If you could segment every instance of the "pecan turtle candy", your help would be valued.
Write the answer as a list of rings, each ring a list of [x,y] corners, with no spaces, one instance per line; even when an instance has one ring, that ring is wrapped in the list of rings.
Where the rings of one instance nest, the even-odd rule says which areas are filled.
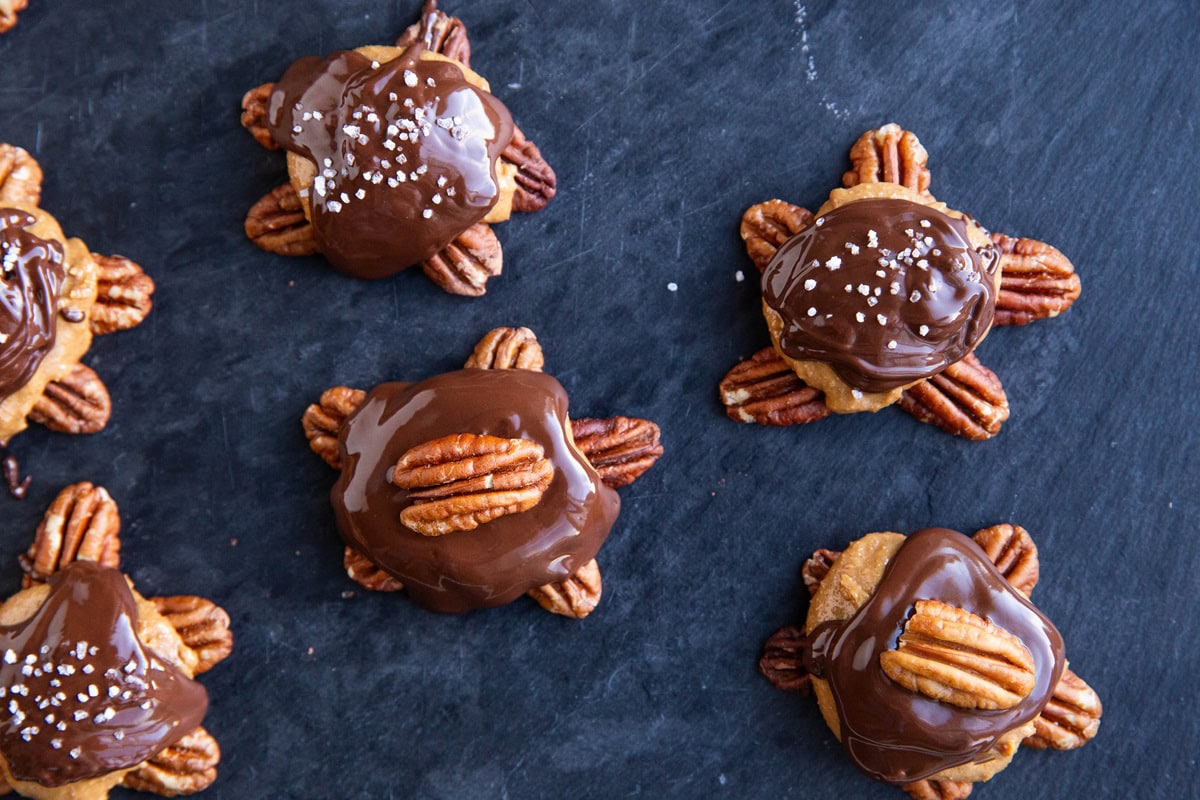
[[[253,205],[245,222],[246,235],[262,249],[285,255],[323,254],[336,268],[359,278],[382,278],[419,264],[426,275],[447,292],[470,297],[485,294],[487,280],[501,272],[502,249],[490,225],[507,220],[512,212],[540,211],[556,193],[556,176],[533,143],[515,126],[506,107],[490,93],[488,82],[470,69],[470,45],[462,21],[437,10],[435,0],[427,0],[418,23],[410,27],[393,46],[371,46],[296,61],[277,83],[255,87],[243,97],[242,123],[266,148],[286,148],[289,180]]]
[[[105,489],[85,482],[66,487],[50,505],[27,553],[19,559],[24,574],[22,590],[0,605],[0,691],[6,712],[0,719],[0,790],[43,800],[102,800],[117,785],[170,797],[200,791],[216,780],[219,746],[201,724],[209,703],[205,688],[193,679],[230,655],[233,641],[227,613],[210,601],[196,596],[143,597],[120,570],[120,521],[117,506]]]
[[[614,489],[629,484],[651,467],[663,452],[656,423],[628,417],[569,419],[566,393],[556,380],[542,372],[544,353],[528,328],[497,328],[480,341],[463,369],[413,383],[385,383],[368,392],[344,387],[329,388],[301,420],[311,448],[341,474],[331,493],[338,528],[345,545],[344,565],[349,576],[365,588],[382,591],[406,590],[417,603],[433,610],[452,613],[503,605],[526,593],[550,612],[583,619],[600,602],[601,582],[596,556],[618,514],[620,501]]]
[[[121,256],[104,256],[92,252],[80,239],[65,237],[56,219],[39,207],[43,171],[25,149],[0,143],[0,449],[31,420],[63,433],[94,433],[106,427],[112,405],[106,388],[94,371],[79,362],[94,337],[137,326],[151,310],[154,283],[137,264]]]
[[[1058,250],[1041,242],[988,232],[967,214],[947,208],[930,194],[926,152],[914,134],[892,123],[864,134],[850,151],[851,169],[816,214],[778,199],[752,206],[742,217],[741,234],[751,259],[762,272],[763,309],[773,344],[732,369],[720,384],[720,396],[731,419],[774,426],[814,422],[833,413],[871,412],[895,403],[919,420],[968,439],[981,440],[995,435],[1009,415],[1007,398],[998,379],[973,353],[994,325],[1022,325],[1066,311],[1080,294],[1080,283],[1072,265]]]
[[[813,598],[803,628],[786,627],[769,638],[758,666],[775,687],[798,694],[814,693],[825,721],[857,767],[871,777],[903,787],[915,800],[948,800],[968,797],[974,782],[986,781],[1008,765],[1019,746],[1061,749],[1078,748],[1097,735],[1102,709],[1098,695],[1067,666],[1059,631],[1028,601],[1039,575],[1037,548],[1024,528],[1005,524],[983,529],[971,537],[936,527],[907,536],[891,532],[866,534],[841,552],[820,549],[806,562],[801,574]]]

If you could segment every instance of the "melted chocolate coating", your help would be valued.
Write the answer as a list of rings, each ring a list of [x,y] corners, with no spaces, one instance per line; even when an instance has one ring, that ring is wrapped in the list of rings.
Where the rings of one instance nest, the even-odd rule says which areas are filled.
[[[566,579],[597,554],[619,512],[620,500],[567,438],[568,408],[566,393],[553,377],[534,371],[469,369],[440,375],[415,384],[387,383],[375,388],[342,427],[339,441],[343,470],[330,495],[342,539],[402,582],[415,602],[433,610],[452,613],[505,604],[537,586]],[[556,473],[539,503],[527,511],[503,516],[474,529],[427,538],[400,523],[400,512],[409,504],[408,493],[389,483],[390,471],[405,451],[436,438],[461,432],[531,440],[541,444]]]
[[[784,354],[795,359],[828,363],[849,386],[866,392],[884,392],[932,376],[969,354],[990,328],[995,308],[995,274],[1000,258],[993,244],[976,250],[969,241],[967,219],[956,219],[924,205],[897,199],[860,200],[834,209],[786,242],[768,265],[762,277],[763,300],[784,319],[779,344]]]
[[[36,222],[32,214],[15,208],[0,208],[0,401],[22,388],[32,377],[54,343],[56,333],[55,318],[59,296],[65,278],[64,249],[59,242],[44,240],[24,229]]]
[[[282,147],[311,159],[318,171],[310,196],[313,228],[322,253],[339,269],[361,278],[382,278],[432,257],[488,212],[500,197],[494,164],[512,137],[513,123],[505,106],[492,95],[468,83],[457,63],[419,58],[424,47],[414,45],[397,58],[381,65],[354,51],[340,51],[324,59],[309,56],[294,63],[276,85],[268,105],[270,134]]]
[[[872,597],[849,621],[824,623],[810,634],[803,661],[810,673],[828,681],[837,706],[843,747],[858,768],[875,779],[898,784],[920,780],[950,767],[985,759],[999,737],[1037,717],[1051,695],[1065,666],[1062,640],[1054,625],[1010,585],[976,544],[958,532],[932,527],[909,536],[892,559]],[[1001,710],[970,710],[942,703],[900,686],[885,675],[878,659],[882,652],[894,649],[917,600],[938,600],[980,616],[1016,636],[1034,656],[1036,685],[1031,693],[1012,708]]]
[[[72,562],[48,580],[52,590],[39,610],[28,621],[0,628],[0,686],[8,713],[0,723],[0,751],[15,778],[55,787],[137,765],[194,730],[203,719],[208,703],[205,689],[144,646],[136,636],[137,605],[124,577],[119,571],[90,562]]]

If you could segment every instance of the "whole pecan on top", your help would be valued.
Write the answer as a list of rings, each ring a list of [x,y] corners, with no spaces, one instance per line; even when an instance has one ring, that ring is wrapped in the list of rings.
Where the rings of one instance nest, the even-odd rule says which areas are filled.
[[[467,434],[444,436],[409,449],[391,471],[390,482],[408,493],[403,498],[411,503],[401,512],[401,521],[414,531],[431,536],[473,529],[493,518],[522,512],[538,502],[553,475],[541,446],[533,441]],[[575,447],[596,471],[600,481],[610,487],[625,486],[645,472],[663,452],[658,426],[651,421],[625,417],[576,419],[569,421]],[[305,411],[302,423],[311,448],[334,468],[342,468],[337,457],[337,438],[348,418],[364,403],[365,392],[334,386]],[[544,354],[533,332],[526,328],[503,327],[492,330],[481,339],[464,367],[470,369],[542,371]],[[594,557],[565,579],[529,589],[528,594],[550,612],[578,619],[593,611],[601,596],[602,584],[597,562]],[[344,565],[348,575],[366,589],[381,591],[400,591],[405,585],[354,547],[344,549]]]
[[[880,654],[881,667],[887,676],[909,689],[927,695],[933,699],[960,707],[992,710],[1010,708],[1029,695],[1035,685],[1034,661],[1032,655],[1016,636],[974,614],[938,601],[921,600],[915,603],[914,613],[906,622],[897,647]]]
[[[527,440],[464,433],[441,437],[410,449],[398,460],[390,481],[407,492],[412,503],[401,512],[401,521],[409,528],[427,536],[437,536],[457,531],[468,531],[501,516],[523,512],[537,504],[553,478],[554,468],[540,444]]]

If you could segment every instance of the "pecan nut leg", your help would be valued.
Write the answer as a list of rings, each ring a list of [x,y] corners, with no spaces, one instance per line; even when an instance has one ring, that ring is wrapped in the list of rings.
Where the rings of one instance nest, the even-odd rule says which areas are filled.
[[[419,21],[408,27],[395,42],[397,47],[406,48],[421,42],[429,51],[441,54],[466,66],[470,67],[470,45],[465,26],[459,18],[450,16],[437,9],[435,0],[427,0],[422,9]]]
[[[171,624],[179,634],[184,643],[196,653],[198,661],[193,673],[199,674],[207,671],[227,657],[233,650],[233,637],[228,613],[211,601],[201,597],[185,595],[149,598],[156,608]]]
[[[806,209],[776,199],[750,206],[743,215],[740,226],[740,235],[744,242],[748,255],[760,272],[764,270],[781,246],[790,238],[813,223],[814,215]]]
[[[254,204],[249,211],[244,223],[245,233],[254,244],[263,250],[285,256],[303,256],[318,253],[319,249],[312,226],[305,216],[299,195],[289,182],[277,187]]]
[[[652,421],[618,416],[611,418],[585,418],[572,420],[572,430],[576,446],[596,470],[603,482],[613,489],[629,485],[654,465],[663,453],[659,426]]]
[[[836,560],[842,552],[822,548],[816,551],[806,561],[801,570],[801,577],[810,595],[814,595]]]
[[[983,366],[972,352],[942,372],[905,390],[898,402],[899,407],[920,421],[934,425],[952,434],[971,440],[984,440],[996,435],[1009,415],[1008,402],[1000,381],[992,371]]]
[[[866,131],[850,149],[851,170],[843,175],[843,185],[847,188],[866,183],[895,183],[921,194],[928,199],[933,199],[928,190],[931,175],[927,167],[928,154],[913,132],[904,130],[894,123],[889,123],[876,130]]]
[[[1070,307],[1081,294],[1081,284],[1072,264],[1057,248],[1036,240],[1010,237],[1004,234],[995,233],[990,236],[1000,251],[1001,285],[996,301],[994,325],[1020,326],[1036,320],[1057,316]]]
[[[596,559],[592,559],[581,567],[568,579],[534,588],[527,593],[549,612],[577,619],[582,619],[595,610],[601,598],[602,590],[602,580]]]
[[[811,677],[802,665],[802,654],[808,640],[799,627],[789,626],[781,629],[771,636],[764,645],[764,649],[758,665],[760,671],[774,687],[783,691],[803,695],[807,695],[811,689]]]
[[[971,782],[963,782],[926,779],[903,785],[904,790],[914,800],[964,800],[970,796],[973,786]]]
[[[344,552],[344,568],[348,576],[362,587],[371,591],[392,592],[401,591],[404,587],[400,581],[377,566],[358,550],[347,546]]]
[[[187,734],[177,742],[152,757],[124,776],[123,785],[128,788],[167,797],[193,794],[210,786],[216,779],[221,752],[217,742],[204,728],[200,727]]]
[[[43,174],[36,160],[24,149],[13,145],[0,143],[0,204],[19,204],[37,207],[40,201]],[[0,23],[0,33],[4,26]]]
[[[517,170],[515,177],[516,189],[513,199],[513,210],[517,212],[531,212],[538,211],[546,207],[556,194],[557,180],[555,172],[541,154],[539,148],[530,140],[526,138],[522,131],[514,126],[512,141],[501,153],[501,160],[516,166]]]
[[[270,132],[268,124],[268,105],[270,96],[274,88],[275,83],[265,83],[247,91],[241,101],[242,113],[240,119],[242,125],[254,138],[260,145],[270,150],[276,150],[280,147],[274,140]]]
[[[810,423],[825,418],[833,412],[825,405],[823,393],[803,383],[772,347],[761,350],[732,369],[719,384],[719,394],[730,419],[739,422],[778,426]]]
[[[137,263],[123,256],[117,255],[108,256],[92,253],[98,267],[98,297],[89,314],[89,323],[93,334],[97,336],[132,329],[141,323],[151,311],[155,283]]]
[[[364,403],[366,395],[364,391],[343,386],[337,386],[327,390],[322,394],[318,404],[309,405],[302,417],[302,426],[311,449],[334,469],[341,469],[338,445],[338,437],[342,423]]]
[[[521,369],[542,372],[544,364],[544,356],[542,348],[533,331],[528,328],[498,327],[489,332],[481,339],[464,365],[465,368],[493,369]]]
[[[426,276],[449,294],[474,297],[485,294],[487,280],[502,273],[502,251],[500,243],[490,226],[485,223],[476,223],[461,234],[440,252],[420,265]]]
[[[1035,721],[1035,733],[1022,741],[1025,746],[1041,749],[1071,750],[1082,746],[1097,735],[1103,708],[1097,693],[1084,681],[1069,668],[1065,668],[1050,700]]]
[[[120,537],[120,519],[117,505],[105,489],[85,481],[64,488],[50,504],[27,552],[18,558],[23,574],[22,587],[27,588],[42,583],[64,566],[75,561],[93,561],[109,567],[119,567]]]
[[[71,434],[92,434],[104,429],[111,415],[111,400],[106,387],[94,371],[82,364],[76,364],[68,375],[59,380],[50,382],[28,415],[29,419],[57,432]]]
[[[28,0],[0,0],[0,34],[5,33],[16,25],[17,21],[17,13],[23,10],[27,7]]]
[[[1009,524],[1000,524],[980,530],[972,537],[1011,585],[1028,598],[1039,580],[1039,562],[1037,548],[1028,532],[1022,527]]]

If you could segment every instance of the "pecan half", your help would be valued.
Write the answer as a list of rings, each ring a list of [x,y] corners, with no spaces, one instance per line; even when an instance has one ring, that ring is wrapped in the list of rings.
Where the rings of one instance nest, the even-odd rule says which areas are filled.
[[[261,249],[284,256],[301,256],[314,254],[319,251],[311,223],[305,217],[300,197],[289,182],[277,187],[254,204],[249,211],[244,223],[244,230],[249,239]]]
[[[832,413],[824,403],[823,393],[803,383],[771,346],[761,350],[729,371],[719,385],[719,393],[729,418],[738,422],[778,426],[809,423],[822,419]]]
[[[663,452],[659,426],[651,421],[637,418],[615,417],[611,418],[587,418],[572,420],[572,428],[575,444],[596,470],[603,482],[614,489],[628,485],[654,465]]]
[[[220,749],[215,739],[203,728],[199,727],[187,734],[177,742],[161,751],[125,775],[122,782],[125,787],[169,797],[196,793],[210,786],[218,776],[216,767],[220,760]]]
[[[915,603],[915,612],[906,623],[897,648],[880,654],[880,666],[890,678],[906,688],[942,702],[965,708],[990,710],[1010,708],[1029,695],[1035,684],[1034,662],[1031,653],[1013,634],[967,611],[936,601],[920,600]]]
[[[591,559],[566,580],[548,584],[530,590],[527,594],[539,603],[547,611],[576,619],[582,619],[592,612],[598,605],[602,592],[601,576],[596,559]]]
[[[4,453],[2,444],[0,447],[0,453],[3,457],[0,461],[0,468],[5,486],[12,497],[17,500],[24,500],[32,481],[32,475],[26,475],[23,480],[20,475],[20,466],[16,457],[11,454]]]
[[[155,290],[155,283],[137,263],[123,256],[117,255],[108,256],[92,253],[98,267],[98,295],[90,313],[89,322],[93,334],[98,336],[134,328],[142,322],[152,309],[152,296]]]
[[[496,369],[521,369],[541,372],[544,364],[544,357],[542,349],[533,331],[528,328],[498,327],[488,332],[479,342],[465,364],[465,368]]]
[[[232,652],[233,640],[228,612],[211,601],[197,596],[170,596],[149,598],[156,608],[171,624],[179,634],[184,643],[196,653],[199,659],[193,673],[199,674],[207,671],[223,660]]]
[[[242,112],[240,120],[242,125],[254,138],[262,146],[270,150],[279,149],[279,145],[274,141],[268,126],[268,105],[270,96],[274,89],[275,83],[265,83],[247,91],[241,101]]]
[[[34,206],[39,204],[43,174],[36,160],[24,149],[13,145],[0,143],[0,204],[20,204]]]
[[[50,382],[28,415],[29,419],[57,432],[72,434],[86,434],[98,432],[106,426],[111,414],[111,400],[106,387],[94,371],[82,364],[76,364],[68,375],[57,381]]]
[[[781,690],[806,696],[811,688],[811,677],[803,667],[801,656],[806,643],[806,638],[799,627],[789,626],[781,629],[771,636],[764,645],[764,649],[758,665],[760,671],[772,685]]]
[[[961,782],[925,779],[913,783],[905,784],[901,787],[915,800],[965,800],[972,792],[973,784],[969,782]]]
[[[420,42],[430,51],[438,53],[469,67],[470,57],[470,46],[465,26],[459,18],[450,16],[436,8],[436,0],[428,0],[422,9],[419,21],[408,27],[395,42],[397,47],[405,48]]]
[[[541,154],[539,149],[532,141],[528,140],[520,129],[514,126],[513,136],[508,146],[502,151],[500,159],[517,167],[516,186],[512,207],[515,212],[532,212],[544,209],[556,194],[557,180],[555,172]]]
[[[527,440],[463,433],[440,437],[410,449],[402,455],[392,472],[391,483],[408,491],[412,503],[401,512],[401,522],[412,530],[427,536],[437,536],[459,531],[468,531],[504,515],[523,512],[537,504],[553,479],[554,469],[539,443]]]
[[[422,270],[427,277],[448,293],[464,296],[482,296],[486,291],[486,283],[489,278],[499,275],[502,269],[502,250],[499,240],[487,223],[476,223],[461,234],[444,249],[427,261],[421,263]]]
[[[814,552],[811,557],[807,559],[801,570],[802,579],[811,596],[815,593],[837,559],[842,552],[822,548]]]
[[[843,175],[843,184],[847,189],[859,184],[887,182],[901,185],[932,199],[928,189],[930,182],[930,173],[926,166],[928,154],[913,132],[902,130],[896,123],[889,123],[876,130],[865,132],[853,146],[850,151],[851,170]]]
[[[364,402],[366,395],[364,391],[343,386],[329,388],[322,394],[318,404],[309,405],[302,417],[302,425],[311,450],[318,455],[328,464],[335,469],[341,469],[338,444],[338,438],[341,426]]]
[[[401,591],[404,587],[401,582],[377,566],[358,550],[346,546],[344,553],[344,568],[350,578],[364,588],[373,591],[390,592]]]
[[[764,270],[781,246],[790,238],[809,226],[814,221],[814,215],[806,209],[776,199],[750,206],[744,213],[740,225],[740,234],[750,258],[760,272]]]
[[[27,0],[0,0],[0,34],[5,33],[17,24],[17,13],[27,7]]]
[[[1039,716],[1035,720],[1035,733],[1023,741],[1023,745],[1038,749],[1071,750],[1082,746],[1096,736],[1102,713],[1101,700],[1091,687],[1068,668],[1064,668],[1062,675],[1050,699]]]
[[[998,433],[1002,424],[1010,416],[1007,398],[999,379],[971,353],[942,372],[905,390],[898,402],[899,407],[920,421],[934,425],[952,434],[971,440],[985,440]]]
[[[20,566],[24,573],[22,587],[27,588],[44,582],[62,567],[76,561],[93,561],[112,568],[119,567],[120,534],[120,519],[117,505],[105,489],[85,481],[65,487],[50,504],[37,531],[33,542],[27,552],[19,557]]]
[[[1020,326],[1039,319],[1054,317],[1068,309],[1080,295],[1081,284],[1072,264],[1059,250],[1045,243],[1027,238],[1016,238],[995,232],[990,236],[1000,251],[1001,285],[996,301],[994,325]]]
[[[1008,524],[999,524],[976,532],[972,538],[984,551],[997,568],[1012,586],[1028,598],[1039,579],[1039,562],[1037,550],[1032,538],[1024,528]]]

